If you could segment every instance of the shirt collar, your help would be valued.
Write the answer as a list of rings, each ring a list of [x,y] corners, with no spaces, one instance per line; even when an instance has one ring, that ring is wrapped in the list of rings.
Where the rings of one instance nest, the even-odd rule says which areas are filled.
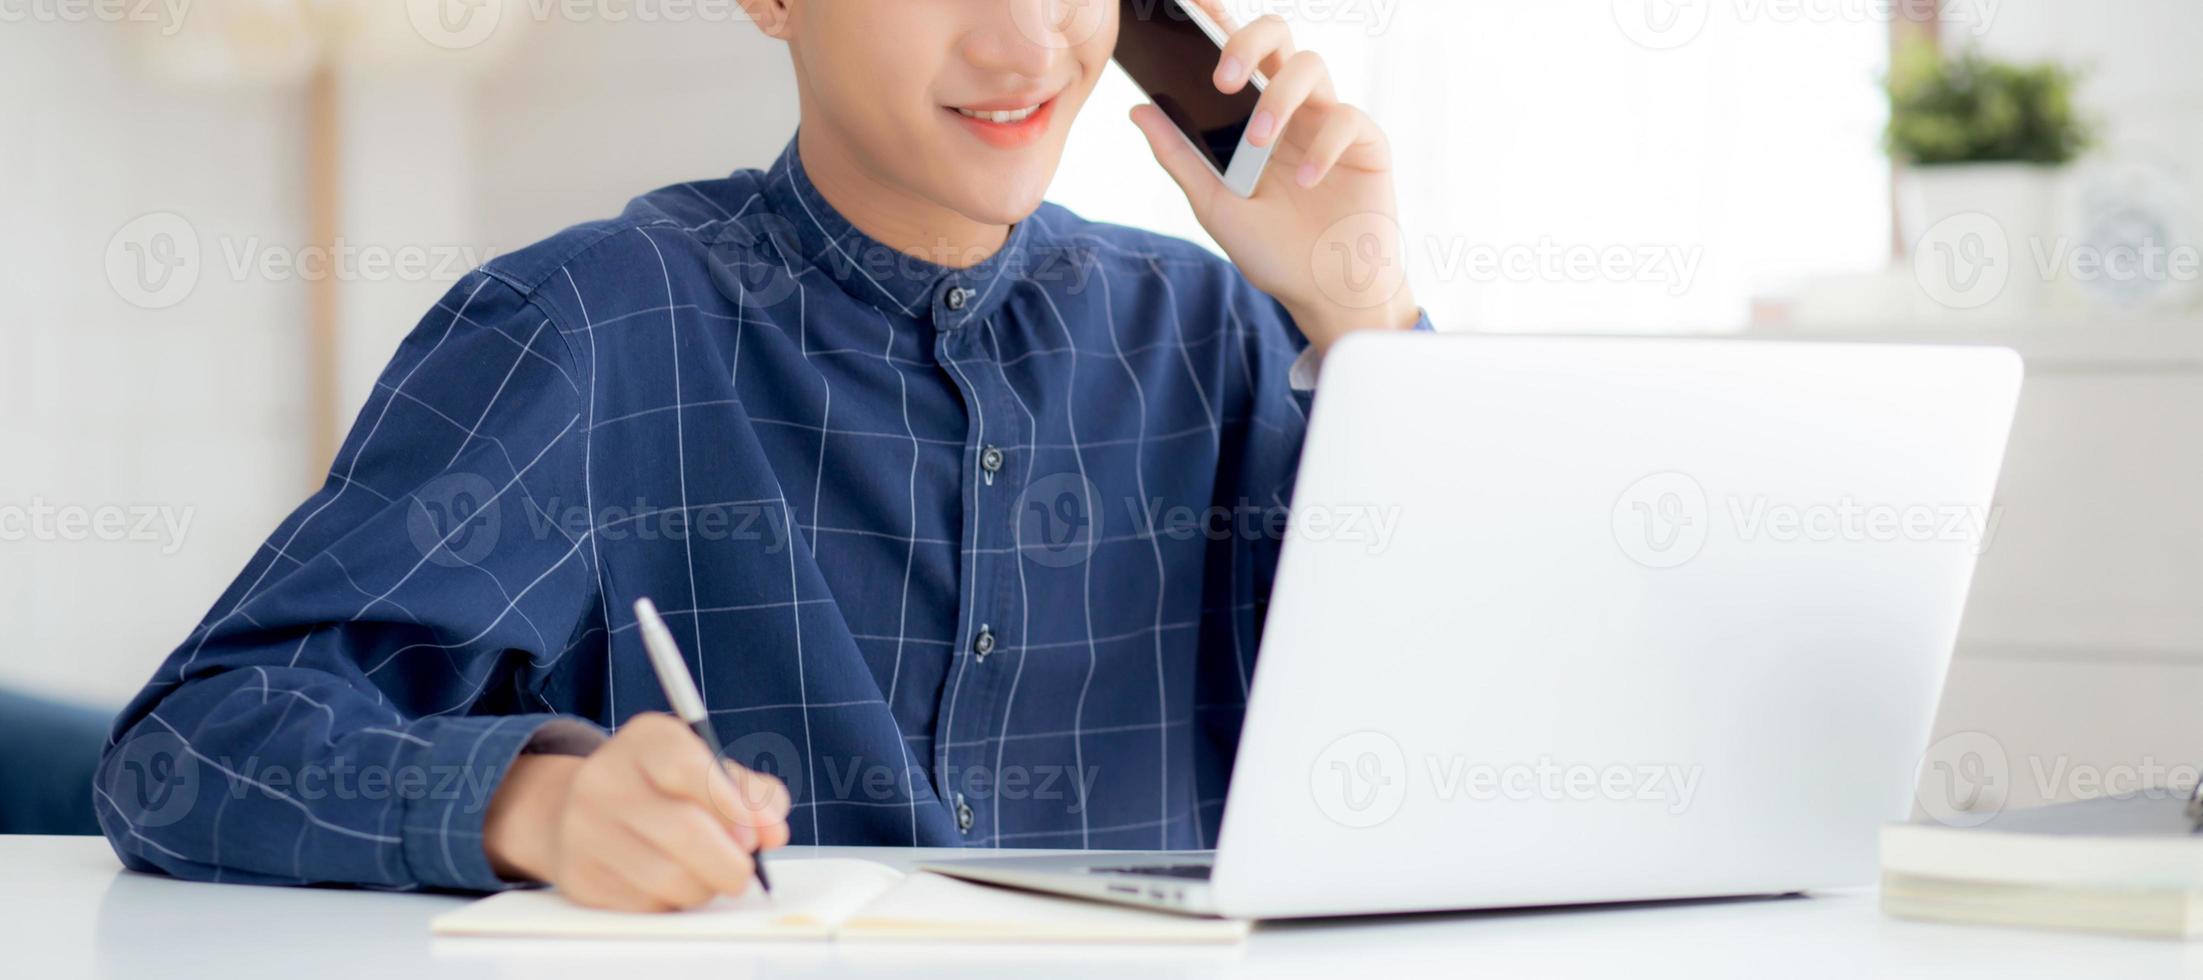
[[[1004,247],[985,260],[967,268],[953,268],[932,259],[952,256],[921,257],[902,252],[868,237],[828,204],[810,179],[793,139],[767,173],[762,197],[772,216],[772,237],[794,250],[787,258],[820,270],[849,294],[886,312],[932,321],[945,328],[986,320],[1006,301],[1017,279],[1027,277],[1032,251],[1032,220],[1014,225]]]

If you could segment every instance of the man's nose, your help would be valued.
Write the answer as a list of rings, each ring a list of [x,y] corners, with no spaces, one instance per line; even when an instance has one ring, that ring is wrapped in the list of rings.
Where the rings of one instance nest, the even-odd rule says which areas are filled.
[[[1079,22],[1078,8],[1098,0],[1004,0],[1009,17],[996,17],[992,23],[967,35],[964,47],[965,56],[972,65],[987,71],[1013,74],[1035,78],[1046,77],[1071,43],[1066,33],[1068,27]]]

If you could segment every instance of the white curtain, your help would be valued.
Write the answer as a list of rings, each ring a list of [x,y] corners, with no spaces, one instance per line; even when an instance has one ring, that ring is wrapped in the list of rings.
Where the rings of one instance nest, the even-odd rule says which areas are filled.
[[[1785,5],[1759,0],[1233,0],[1243,12],[1275,11],[1293,20],[1301,43],[1326,55],[1345,95],[1379,118],[1398,149],[1403,217],[1417,296],[1446,330],[1716,330],[1742,327],[1755,297],[1780,297],[1802,278],[1876,270],[1887,263],[1890,235],[1888,165],[1877,144],[1886,109],[1877,84],[1886,61],[1888,25],[1872,3],[1817,0]],[[1093,218],[1139,224],[1201,239],[1199,230],[1123,116],[1139,93],[1115,71],[1080,124],[1054,197]]]

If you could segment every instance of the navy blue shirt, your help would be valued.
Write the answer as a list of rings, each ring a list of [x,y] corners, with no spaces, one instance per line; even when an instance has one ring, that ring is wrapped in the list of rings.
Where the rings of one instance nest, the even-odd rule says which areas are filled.
[[[1287,379],[1305,344],[1282,310],[1224,261],[1193,245],[1044,207],[979,265],[910,257],[865,237],[824,202],[791,147],[770,170],[664,189],[469,274],[421,321],[381,378],[323,487],[283,523],[121,718],[95,791],[99,819],[126,864],[197,879],[487,890],[503,886],[482,853],[483,813],[500,776],[521,750],[577,751],[636,713],[667,710],[629,611],[636,597],[653,597],[686,652],[730,756],[790,784],[794,843],[1199,849],[1214,840],[1304,427],[1306,399]]]

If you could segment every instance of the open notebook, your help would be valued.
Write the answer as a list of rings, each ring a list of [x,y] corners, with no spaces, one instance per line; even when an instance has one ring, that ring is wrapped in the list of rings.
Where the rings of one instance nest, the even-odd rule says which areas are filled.
[[[516,891],[490,896],[436,918],[432,927],[437,935],[607,939],[934,940],[1091,943],[1232,943],[1247,937],[1249,922],[1188,916],[1015,891],[919,872],[906,874],[883,864],[851,859],[776,860],[771,867],[775,891],[769,898],[754,890],[737,899],[724,899],[696,910],[662,914],[631,914],[583,908],[548,890]]]

